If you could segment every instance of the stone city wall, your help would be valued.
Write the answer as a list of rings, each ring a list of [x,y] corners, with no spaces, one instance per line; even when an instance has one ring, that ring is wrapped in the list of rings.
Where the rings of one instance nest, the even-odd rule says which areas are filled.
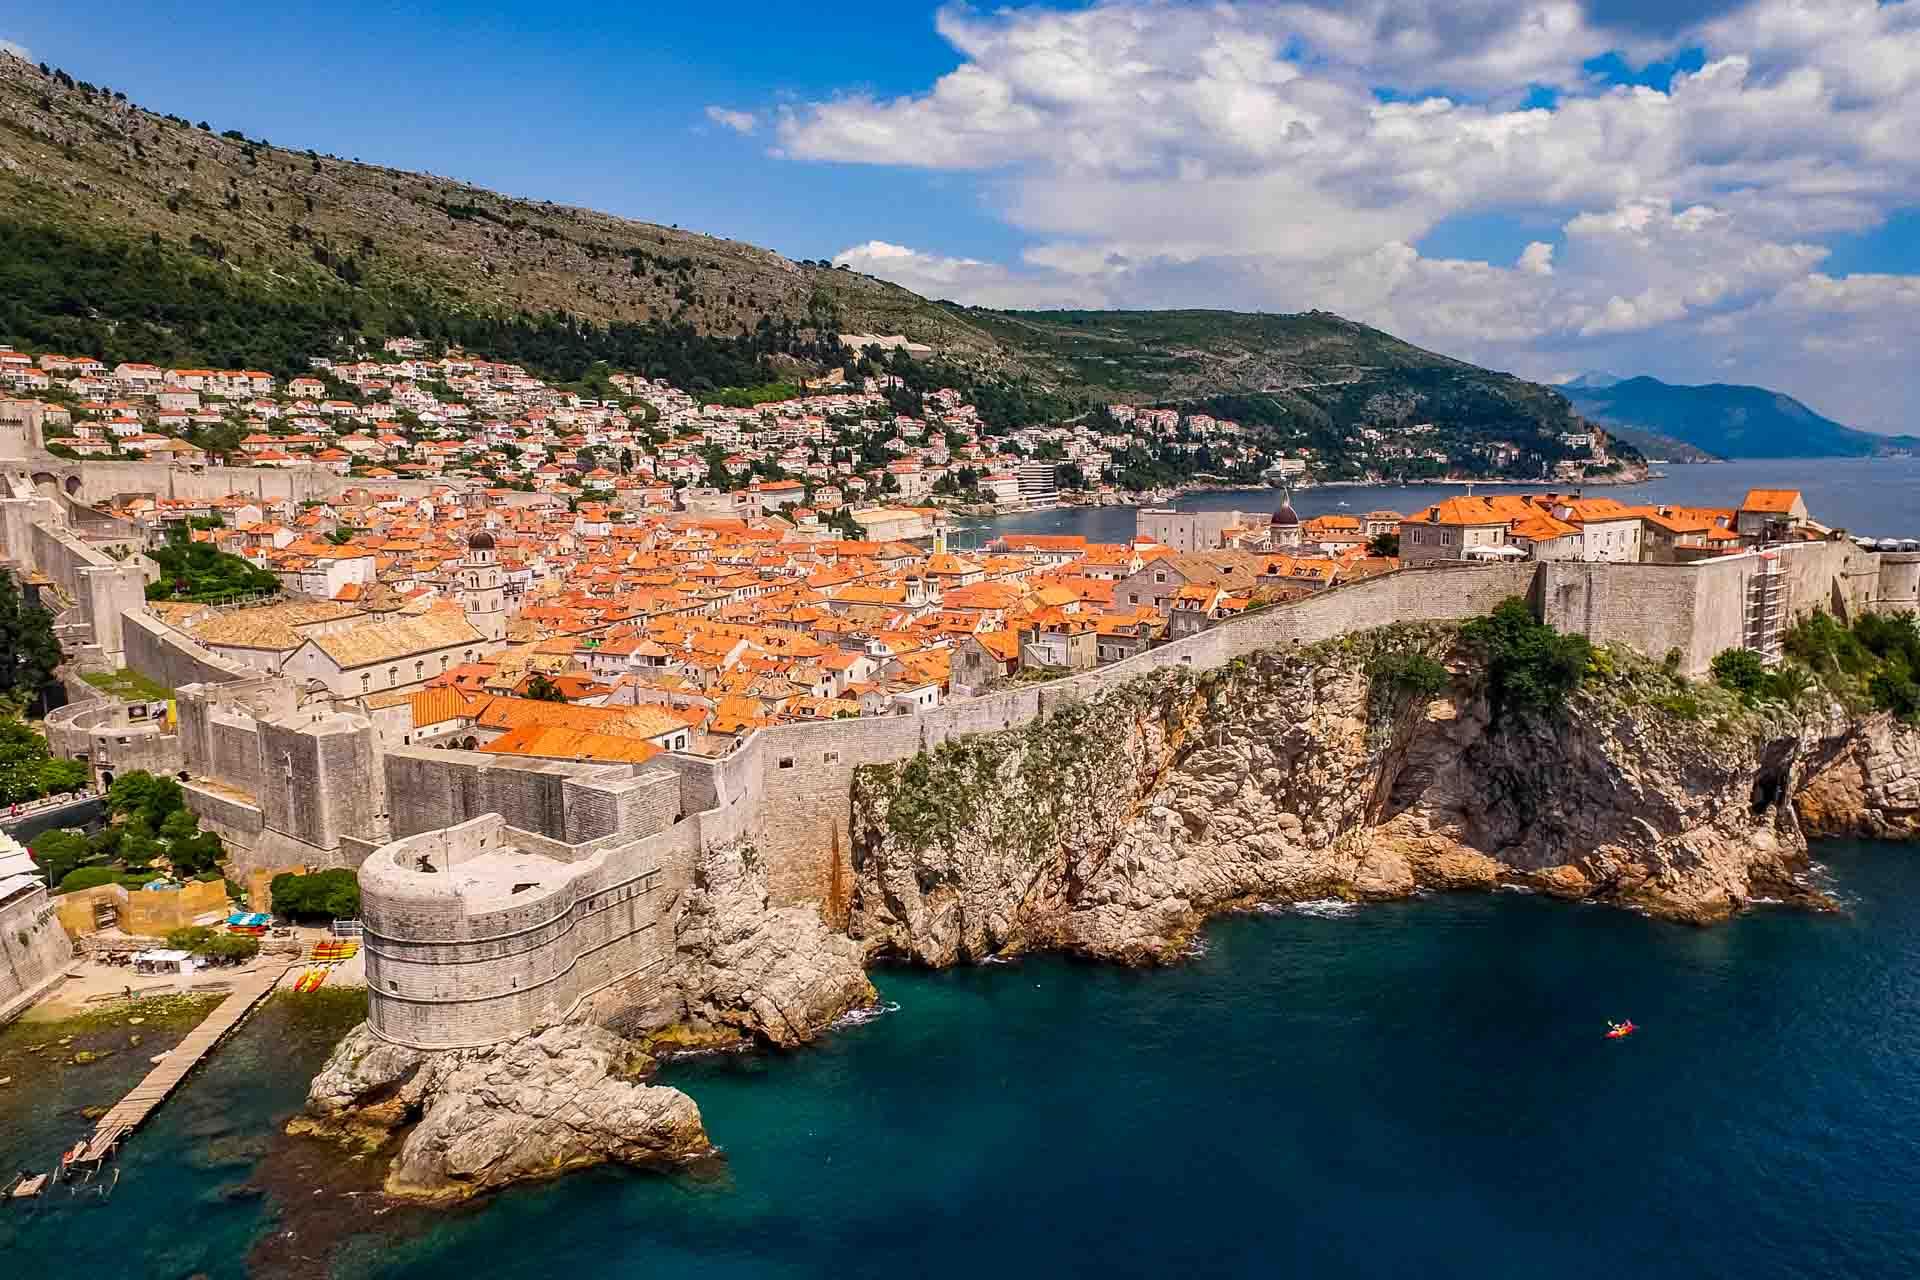
[[[1541,562],[1535,595],[1536,611],[1555,629],[1585,634],[1596,643],[1625,645],[1658,660],[1675,651],[1681,655],[1681,671],[1691,677],[1706,675],[1715,654],[1746,644],[1749,591],[1766,562],[1760,552],[1750,552],[1681,564],[1594,564],[1571,561]],[[1850,620],[1869,610],[1902,607],[1897,599],[1882,598],[1888,582],[1899,583],[1898,568],[1890,580],[1884,557],[1861,550],[1844,539],[1769,548],[1786,586],[1782,624],[1820,609]]]
[[[457,482],[392,479],[372,481],[341,476],[327,468],[314,466],[286,468],[183,467],[161,462],[53,461],[34,467],[35,478],[45,476],[83,502],[90,503],[129,493],[150,493],[168,499],[211,500],[237,494],[268,502],[327,499],[355,487],[407,497],[427,497],[437,488],[457,487]]]
[[[188,807],[228,842],[236,873],[304,864],[316,868],[355,867],[376,841],[386,817],[386,783],[371,728],[363,717],[335,711],[329,701],[302,707],[290,682],[279,678],[255,677],[215,684],[188,684],[176,689],[177,722],[184,766],[194,777],[184,785]]]
[[[372,1022],[383,1036],[422,1046],[484,1043],[538,1026],[603,988],[631,1003],[645,1000],[648,955],[665,955],[697,852],[722,842],[748,839],[767,863],[773,904],[815,903],[832,922],[843,918],[850,872],[847,823],[854,768],[898,761],[959,735],[1009,729],[1165,666],[1212,668],[1259,649],[1331,639],[1355,631],[1409,620],[1456,621],[1482,615],[1508,597],[1524,597],[1553,624],[1658,657],[1677,647],[1692,670],[1703,670],[1716,651],[1741,643],[1746,585],[1760,562],[1745,555],[1691,566],[1567,563],[1428,567],[1361,582],[1271,608],[1103,668],[1050,683],[1019,687],[916,714],[768,728],[719,761],[668,753],[648,765],[656,784],[625,783],[648,801],[616,799],[610,780],[583,763],[507,761],[480,753],[415,749],[388,753],[386,768],[400,842],[369,859],[361,882],[385,950],[389,987],[374,990]],[[575,933],[545,898],[513,913],[467,916],[457,898],[380,883],[393,856],[458,857],[463,843],[497,834],[566,862],[588,851],[595,876],[658,876],[651,926],[631,915],[619,927],[646,931],[656,949],[615,950],[609,933]],[[1812,544],[1785,560],[1796,609],[1874,607],[1882,576],[1835,544]],[[572,901],[588,901],[611,881],[587,877]],[[428,969],[437,953],[459,969]]]
[[[258,674],[222,658],[186,636],[166,626],[142,608],[128,613],[122,618],[126,666],[159,683],[176,690],[187,685],[252,679]]]
[[[1877,591],[1879,607],[1891,611],[1909,611],[1920,610],[1920,553],[1903,552],[1899,553],[1881,553]]]
[[[0,1026],[11,1020],[60,978],[74,951],[44,887],[35,887],[16,894],[0,905]]]
[[[956,736],[1023,725],[1065,700],[1079,700],[1165,666],[1215,667],[1246,653],[1291,642],[1310,643],[1357,630],[1413,619],[1454,620],[1481,615],[1507,597],[1527,595],[1535,570],[1534,564],[1405,570],[1274,607],[1113,664],[1061,680],[953,702],[922,714],[775,727],[761,732],[735,756],[753,753],[760,777],[753,842],[768,862],[773,903],[816,902],[835,908],[836,887],[847,879],[848,820],[853,770],[861,765],[895,762]]]

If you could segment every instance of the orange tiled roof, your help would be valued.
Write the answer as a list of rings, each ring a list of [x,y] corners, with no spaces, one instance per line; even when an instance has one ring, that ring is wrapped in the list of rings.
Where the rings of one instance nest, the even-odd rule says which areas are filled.
[[[1800,491],[1788,489],[1751,489],[1741,504],[1741,511],[1753,511],[1771,514],[1790,514],[1795,503],[1799,502],[1801,497]]]

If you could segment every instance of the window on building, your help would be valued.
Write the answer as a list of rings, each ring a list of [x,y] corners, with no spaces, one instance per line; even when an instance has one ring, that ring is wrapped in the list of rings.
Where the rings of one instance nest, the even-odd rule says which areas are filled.
[[[783,770],[790,769],[794,766],[794,759],[791,757],[781,757],[778,761],[778,768]]]

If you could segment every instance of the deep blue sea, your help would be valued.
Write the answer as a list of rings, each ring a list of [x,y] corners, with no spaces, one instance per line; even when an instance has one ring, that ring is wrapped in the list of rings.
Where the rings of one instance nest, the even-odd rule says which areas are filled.
[[[1634,485],[1587,487],[1584,492],[1630,503],[1674,503],[1682,505],[1736,506],[1751,487],[1800,489],[1815,520],[1867,537],[1920,537],[1920,458],[1747,460],[1712,464],[1659,464],[1663,477]],[[1137,522],[1134,508],[1069,508],[962,523],[955,545],[971,545],[1005,531],[1083,534],[1094,541],[1123,541],[1133,536]],[[1294,506],[1303,517],[1338,512],[1357,515],[1380,507],[1406,513],[1465,491],[1461,485],[1426,484],[1395,486],[1326,486],[1302,490],[1294,495]],[[1277,491],[1238,491],[1188,493],[1172,504],[1182,510],[1269,510],[1280,501]],[[1475,492],[1532,492],[1552,486],[1478,487]]]
[[[342,1278],[756,1277],[1205,1276],[1896,1278],[1920,1275],[1920,861],[1909,846],[1833,843],[1817,849],[1846,911],[1831,916],[1769,909],[1705,931],[1521,895],[1446,895],[1314,915],[1297,911],[1227,918],[1207,930],[1204,952],[1174,969],[1140,972],[1047,959],[937,973],[882,969],[876,982],[896,1010],[800,1052],[703,1058],[674,1065],[667,1078],[694,1095],[727,1159],[719,1177],[583,1172],[400,1232],[354,1237],[332,1264]],[[105,1276],[241,1276],[249,1247],[305,1189],[250,1200],[244,1191],[273,1120],[291,1110],[325,1046],[285,1004],[268,1007],[132,1142],[112,1201],[0,1215],[0,1272]],[[0,1156],[15,1158],[23,1110],[0,1105]],[[1606,1020],[1628,1016],[1644,1028],[1625,1042],[1602,1039]]]

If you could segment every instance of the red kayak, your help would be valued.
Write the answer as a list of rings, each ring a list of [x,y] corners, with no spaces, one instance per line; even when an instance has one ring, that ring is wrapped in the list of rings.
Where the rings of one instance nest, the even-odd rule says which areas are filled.
[[[1609,1029],[1606,1033],[1606,1038],[1613,1039],[1625,1038],[1638,1029],[1631,1020],[1619,1023],[1609,1023]]]

